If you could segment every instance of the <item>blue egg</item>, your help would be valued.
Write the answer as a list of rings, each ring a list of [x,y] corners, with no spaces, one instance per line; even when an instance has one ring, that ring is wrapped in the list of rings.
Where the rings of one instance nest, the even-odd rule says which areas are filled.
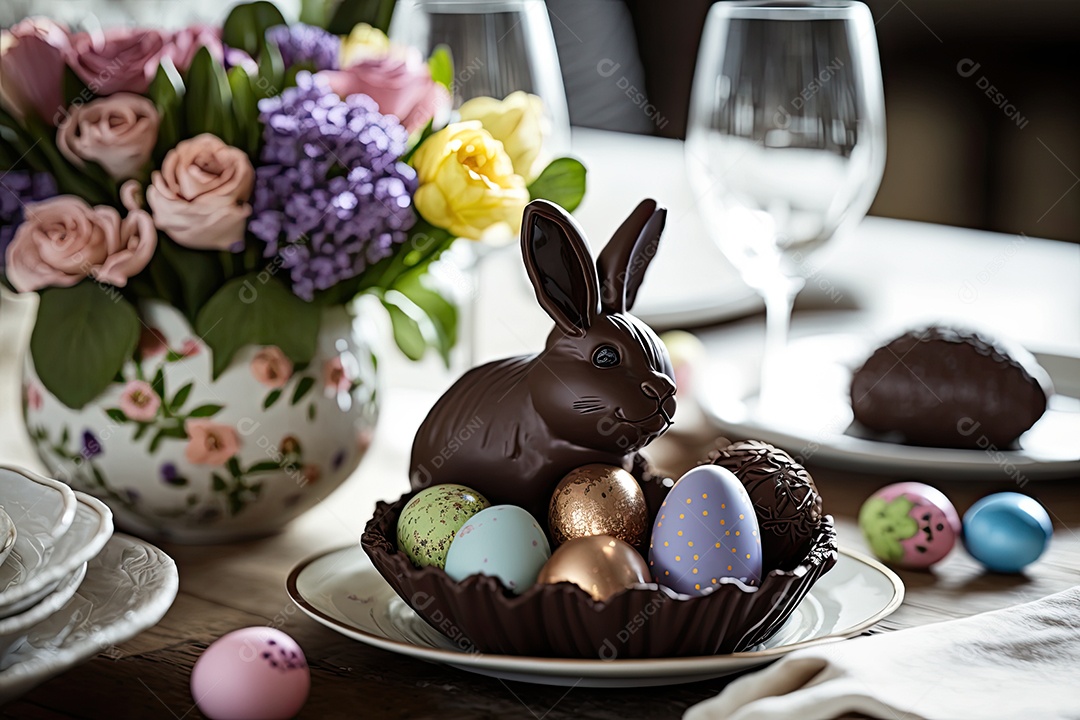
[[[499,505],[484,509],[467,520],[454,537],[446,557],[445,572],[458,582],[472,575],[481,574],[496,577],[516,594],[521,594],[535,583],[541,569],[551,555],[549,543],[543,530],[530,513],[522,508],[511,505]]]
[[[678,480],[667,495],[656,518],[650,542],[649,563],[656,582],[688,595],[702,595],[712,591],[725,578],[736,578],[749,585],[758,585],[762,574],[762,550],[759,526],[751,500],[739,479],[727,469],[712,465],[702,465],[689,471]]]
[[[1053,533],[1051,520],[1045,508],[1031,497],[1013,492],[1003,492],[984,497],[974,504],[963,516],[963,538],[966,549],[973,557],[990,570],[1003,573],[1017,573],[1039,558],[1046,548]]]

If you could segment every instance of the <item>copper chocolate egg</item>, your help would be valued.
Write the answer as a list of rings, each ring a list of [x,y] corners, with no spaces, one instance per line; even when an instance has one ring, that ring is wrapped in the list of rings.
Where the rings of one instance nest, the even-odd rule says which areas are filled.
[[[633,476],[622,468],[601,464],[591,464],[573,470],[560,481],[551,498],[548,517],[550,534],[555,545],[559,545],[571,539],[597,535],[610,535],[634,547],[642,544],[648,531],[648,510],[642,490]]]
[[[650,571],[644,559],[633,547],[616,538],[605,534],[569,539],[557,549],[541,570],[537,582],[543,584],[570,582],[583,589],[598,601],[604,601],[621,591],[642,584],[649,583]]]

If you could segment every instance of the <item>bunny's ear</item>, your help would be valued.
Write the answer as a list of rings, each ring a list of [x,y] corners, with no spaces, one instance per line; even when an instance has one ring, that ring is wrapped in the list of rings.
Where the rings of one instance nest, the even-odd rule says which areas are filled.
[[[597,259],[598,272],[602,283],[601,301],[605,310],[612,313],[627,312],[632,308],[645,273],[656,252],[666,219],[666,209],[657,207],[655,200],[647,199],[642,201],[616,231]]]
[[[534,200],[525,208],[522,226],[521,241],[525,264],[539,303],[563,332],[576,336],[583,336],[598,311],[599,282],[590,252],[580,229],[568,213],[560,207],[544,200]]]

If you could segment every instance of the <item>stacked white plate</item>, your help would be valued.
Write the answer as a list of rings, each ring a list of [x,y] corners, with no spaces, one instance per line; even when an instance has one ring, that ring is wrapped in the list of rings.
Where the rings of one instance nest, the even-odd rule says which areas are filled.
[[[55,481],[18,468],[0,466],[0,704],[10,700],[36,685],[155,625],[170,607],[179,588],[175,563],[159,549],[133,537],[113,534],[112,512],[101,502]]]

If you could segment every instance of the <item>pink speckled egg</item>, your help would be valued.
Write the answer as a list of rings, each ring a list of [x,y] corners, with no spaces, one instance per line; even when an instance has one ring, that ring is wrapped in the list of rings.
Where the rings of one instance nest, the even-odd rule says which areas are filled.
[[[875,555],[885,561],[904,568],[925,569],[940,561],[951,551],[960,535],[961,523],[954,506],[942,492],[928,485],[915,482],[902,482],[886,486],[877,491],[863,504],[859,514],[859,524]]]
[[[204,715],[215,720],[283,720],[294,717],[306,702],[310,686],[310,673],[302,650],[292,638],[279,630],[267,627],[249,627],[228,633],[211,644],[196,662],[191,675],[191,689],[194,700]]]

